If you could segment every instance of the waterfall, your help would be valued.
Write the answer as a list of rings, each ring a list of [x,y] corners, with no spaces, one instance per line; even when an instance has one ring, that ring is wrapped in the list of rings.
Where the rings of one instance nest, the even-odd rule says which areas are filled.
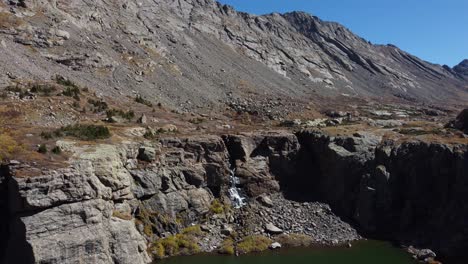
[[[246,198],[241,196],[241,189],[237,187],[240,183],[240,179],[239,178],[235,176],[235,170],[231,170],[230,173],[230,187],[228,191],[229,192],[229,196],[233,204],[234,208],[240,208],[246,205]]]

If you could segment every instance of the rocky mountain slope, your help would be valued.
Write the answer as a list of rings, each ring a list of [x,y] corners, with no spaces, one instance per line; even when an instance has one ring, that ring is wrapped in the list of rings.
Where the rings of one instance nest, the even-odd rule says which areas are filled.
[[[137,94],[178,109],[210,108],[231,103],[237,98],[250,98],[255,95],[259,98],[292,100],[319,101],[320,96],[385,99],[399,99],[413,102],[462,104],[468,102],[467,83],[463,64],[453,69],[425,62],[391,45],[373,45],[337,23],[326,22],[305,13],[298,12],[257,16],[242,13],[211,0],[129,1],[8,1],[0,1],[1,67],[0,85],[5,86],[20,80],[48,80],[59,73],[84,86],[90,87],[110,96],[133,96]]]

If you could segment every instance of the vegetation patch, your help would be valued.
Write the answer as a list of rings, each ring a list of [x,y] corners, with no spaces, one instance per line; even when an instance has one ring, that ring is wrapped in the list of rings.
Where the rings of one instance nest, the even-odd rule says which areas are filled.
[[[30,92],[36,94],[40,94],[44,96],[49,96],[54,92],[57,90],[56,87],[53,86],[48,84],[39,84],[35,83],[37,84],[33,84],[30,89]]]
[[[228,237],[222,242],[220,248],[219,247],[219,252],[220,254],[233,255],[235,254],[235,245],[234,240],[230,237]]]
[[[302,234],[283,234],[276,237],[275,240],[285,247],[306,247],[310,246],[313,242],[312,238],[310,236]]]
[[[75,83],[68,79],[60,75],[57,75],[55,78],[56,83],[63,86],[68,87],[75,88],[79,88]]]
[[[82,140],[90,140],[105,139],[110,138],[111,134],[108,128],[104,126],[98,125],[97,125],[75,124],[77,125],[72,125],[64,127],[63,126],[60,130],[65,136],[69,136],[78,138]]]
[[[137,95],[135,99],[135,102],[145,105],[149,107],[151,107],[154,105],[151,102],[145,99],[139,95]]]
[[[129,221],[133,219],[133,217],[129,214],[123,213],[117,210],[114,210],[112,216],[120,219]]]
[[[188,121],[190,122],[190,123],[198,125],[199,124],[201,124],[205,122],[206,120],[206,119],[198,117],[199,118],[194,118]]]
[[[214,214],[221,214],[225,212],[225,205],[218,199],[214,199],[210,206],[210,212]]]
[[[166,132],[164,129],[160,128],[156,130],[151,129],[147,129],[144,135],[142,136],[146,139],[151,140],[156,140],[158,139],[160,134],[162,134]]]
[[[42,154],[46,154],[48,151],[47,146],[45,144],[41,144],[38,148],[38,149],[37,151]]]
[[[132,120],[135,116],[135,114],[133,110],[124,111],[119,109],[110,109],[112,110],[108,110],[106,113],[108,120],[110,120],[115,116],[119,116],[123,118],[128,120],[128,121]]]
[[[269,238],[262,235],[253,235],[251,236],[245,237],[242,241],[237,244],[237,251],[241,254],[245,254],[253,252],[260,252],[268,249],[272,242]]]
[[[88,102],[93,108],[93,112],[95,113],[99,113],[107,110],[108,108],[108,104],[106,102],[99,100],[89,99]]]
[[[60,155],[62,152],[61,148],[57,146],[56,146],[51,150],[52,152],[53,153],[57,155]]]
[[[5,91],[14,93],[18,94],[20,99],[24,98],[28,93],[27,91],[21,88],[17,85],[18,86],[7,86],[5,89]]]
[[[441,129],[437,129],[435,128],[427,130],[423,129],[411,128],[404,128],[406,129],[402,129],[398,130],[399,133],[405,135],[411,135],[415,136],[432,134],[435,135],[444,135],[445,133]]]
[[[80,100],[80,97],[79,97],[81,93],[80,89],[75,83],[68,79],[62,76],[58,75],[55,78],[56,83],[65,87],[65,88],[62,93],[62,95],[66,96],[71,97],[78,101]]]
[[[104,126],[99,125],[81,124],[74,124],[76,125],[71,125],[63,127],[52,132],[41,132],[40,136],[46,140],[59,137],[68,136],[77,138],[83,140],[90,140],[105,139],[110,138],[111,134],[108,128]]]
[[[16,140],[10,136],[7,132],[3,131],[0,127],[0,163],[7,160],[11,159],[15,154],[21,150],[21,148],[18,144]]]
[[[201,233],[200,234],[197,232],[193,233],[192,234],[193,230],[189,232],[183,232],[179,234],[158,240],[150,246],[150,251],[156,259],[161,259],[167,257],[185,255],[191,255],[199,253],[201,250],[198,244],[198,237]]]

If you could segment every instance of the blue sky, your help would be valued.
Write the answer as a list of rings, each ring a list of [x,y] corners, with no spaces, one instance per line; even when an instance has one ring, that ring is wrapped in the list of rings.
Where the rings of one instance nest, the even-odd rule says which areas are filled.
[[[326,20],[339,22],[357,34],[373,43],[382,44],[393,44],[425,60],[435,63],[453,66],[468,58],[468,0],[220,0],[221,3],[232,5],[238,10],[256,14],[264,14],[274,12],[284,12],[298,10],[305,11]]]

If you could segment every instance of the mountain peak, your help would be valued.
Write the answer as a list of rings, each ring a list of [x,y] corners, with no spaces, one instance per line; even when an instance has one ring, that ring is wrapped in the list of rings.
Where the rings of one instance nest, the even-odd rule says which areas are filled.
[[[465,59],[453,68],[454,71],[459,74],[463,75],[468,76],[468,59]]]

